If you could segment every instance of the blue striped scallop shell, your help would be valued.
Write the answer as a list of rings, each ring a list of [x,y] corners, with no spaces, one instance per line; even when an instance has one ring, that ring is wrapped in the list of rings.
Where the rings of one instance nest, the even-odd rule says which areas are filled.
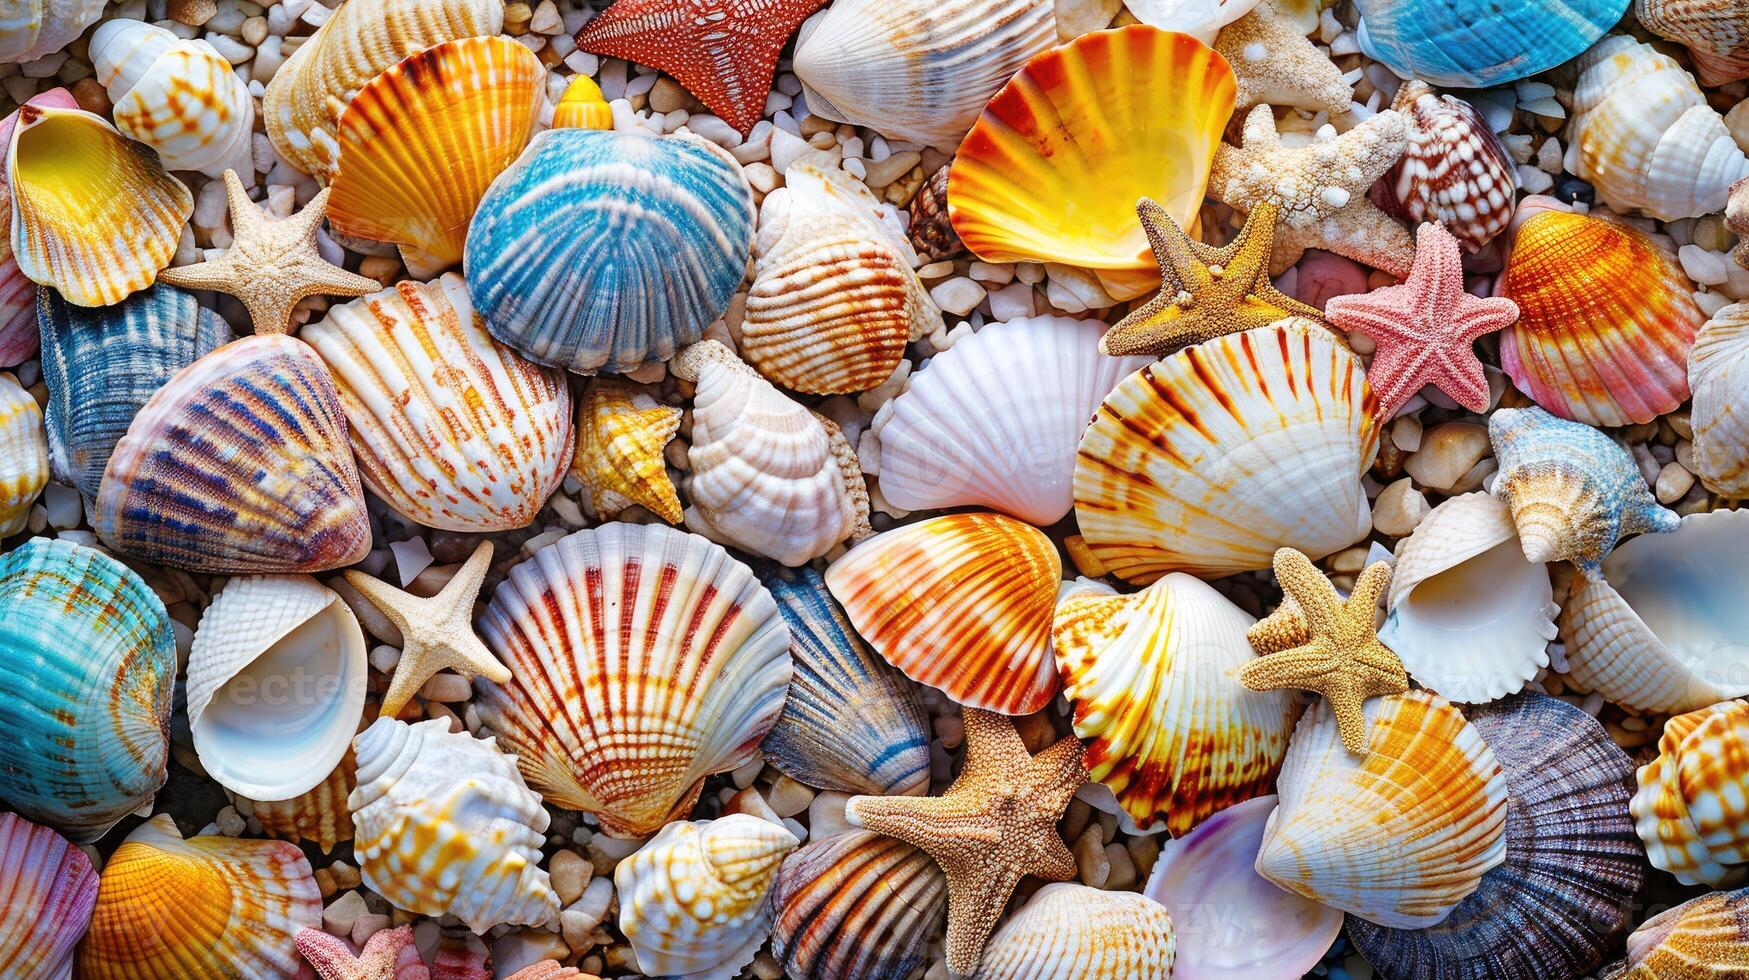
[[[474,216],[466,242],[465,267],[473,302],[495,338],[535,361],[586,374],[630,371],[668,357],[701,337],[704,329],[725,312],[745,273],[752,246],[755,214],[751,190],[734,159],[704,140],[689,136],[649,136],[609,131],[562,129],[540,133],[516,162],[493,182]]]
[[[1403,78],[1418,78],[1436,86],[1478,88],[1516,81],[1560,64],[1582,53],[1621,20],[1630,0],[1517,0],[1481,4],[1475,0],[1356,0],[1362,17],[1358,35],[1364,51]]]

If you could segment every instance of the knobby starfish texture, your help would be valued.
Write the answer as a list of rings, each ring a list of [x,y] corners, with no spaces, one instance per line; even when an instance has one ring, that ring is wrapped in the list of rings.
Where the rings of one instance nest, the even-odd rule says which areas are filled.
[[[1214,46],[1234,70],[1237,84],[1236,108],[1243,109],[1260,104],[1289,105],[1313,111],[1347,112],[1353,97],[1353,88],[1344,80],[1342,71],[1270,0],[1264,0],[1253,11],[1219,31]]]
[[[372,935],[356,958],[346,940],[313,928],[299,929],[294,940],[297,950],[315,969],[322,980],[428,980],[430,975],[414,942],[412,926],[380,930]]]

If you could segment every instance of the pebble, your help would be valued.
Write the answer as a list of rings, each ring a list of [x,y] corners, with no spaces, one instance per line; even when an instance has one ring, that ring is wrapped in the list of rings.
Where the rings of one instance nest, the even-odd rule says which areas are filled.
[[[1730,277],[1729,263],[1725,255],[1705,249],[1692,243],[1679,248],[1678,257],[1685,273],[1697,283],[1705,285],[1719,285],[1728,281]]]
[[[1129,853],[1123,845],[1113,842],[1105,845],[1105,853],[1109,871],[1103,887],[1108,890],[1128,890],[1134,888],[1138,880],[1137,869]]]
[[[1696,477],[1680,464],[1674,461],[1664,465],[1658,472],[1655,483],[1655,494],[1659,502],[1667,505],[1682,499],[1694,485],[1696,481]]]
[[[66,530],[78,527],[82,514],[82,501],[78,490],[53,482],[45,484],[42,493],[42,503],[45,507],[48,524],[57,530]]]
[[[991,315],[991,319],[996,322],[1006,322],[1017,318],[1031,316],[1035,313],[1034,291],[1032,286],[1024,282],[1014,282],[988,294]]]
[[[792,817],[808,809],[814,798],[815,794],[811,788],[787,776],[780,776],[765,797],[770,809],[781,818]]]
[[[549,861],[548,870],[552,885],[562,905],[569,906],[580,898],[593,876],[593,866],[575,851],[565,849],[555,852]]]
[[[1490,446],[1486,426],[1468,422],[1449,422],[1437,425],[1423,434],[1420,449],[1406,460],[1403,468],[1420,486],[1441,491],[1448,490],[1489,452]]]
[[[419,690],[419,695],[426,700],[444,703],[453,703],[466,701],[473,695],[470,680],[455,673],[441,672],[428,678]]]
[[[1416,452],[1420,447],[1424,428],[1417,417],[1404,415],[1395,419],[1391,426],[1391,438],[1394,445],[1399,449],[1407,453]]]
[[[1089,826],[1076,840],[1072,849],[1078,871],[1079,879],[1083,884],[1096,888],[1104,887],[1112,869],[1104,845],[1101,828],[1096,823]]]
[[[351,942],[361,947],[376,933],[390,927],[391,917],[385,914],[368,913],[358,917],[354,923],[350,933]]]
[[[1379,494],[1373,505],[1373,523],[1376,530],[1382,534],[1392,537],[1403,537],[1411,533],[1426,516],[1431,509],[1424,495],[1414,488],[1412,479],[1405,477],[1390,484]]]
[[[827,837],[849,830],[856,829],[848,820],[845,814],[845,806],[851,794],[832,791],[817,794],[807,810],[811,836],[817,839]]]
[[[348,935],[358,917],[369,912],[361,892],[356,891],[347,891],[323,909],[323,929],[335,935]]]
[[[937,284],[929,292],[941,311],[961,316],[968,314],[985,300],[985,289],[972,279],[961,277],[954,277]]]

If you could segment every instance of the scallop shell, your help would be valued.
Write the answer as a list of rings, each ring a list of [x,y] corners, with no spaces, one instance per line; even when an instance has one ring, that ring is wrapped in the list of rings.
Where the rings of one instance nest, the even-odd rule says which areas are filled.
[[[1484,874],[1504,861],[1508,788],[1499,763],[1476,729],[1446,700],[1425,690],[1373,698],[1365,703],[1368,732],[1366,751],[1358,756],[1343,748],[1329,703],[1321,698],[1304,714],[1290,744],[1279,783],[1280,807],[1270,818],[1256,863],[1258,873],[1285,889],[1376,924],[1394,928],[1421,928],[1442,923],[1456,906],[1478,888]]]
[[[1744,394],[1749,391],[1749,304],[1736,304],[1720,309],[1702,329],[1690,353],[1688,374],[1693,396],[1691,410],[1693,470],[1707,490],[1732,498],[1749,497],[1749,401]]]
[[[1362,19],[1357,34],[1362,51],[1403,78],[1419,78],[1437,86],[1481,88],[1519,80],[1561,64],[1586,50],[1620,20],[1630,0],[1524,0],[1478,8],[1468,0],[1355,0]]]
[[[1664,38],[1686,44],[1696,74],[1702,84],[1711,87],[1749,78],[1749,9],[1732,0],[1634,0],[1635,17],[1645,29]]]
[[[169,814],[159,813],[130,834],[103,868],[94,917],[76,958],[80,980],[186,980],[198,977],[293,978],[304,968],[292,940],[299,929],[322,927],[322,897],[308,861],[299,849],[289,843],[205,836],[184,840]]]
[[[666,527],[615,523],[569,535],[537,552],[496,589],[479,631],[515,676],[507,686],[476,678],[480,716],[518,756],[531,785],[554,804],[595,813],[609,833],[644,836],[693,807],[705,776],[741,767],[757,757],[757,747],[779,717],[791,675],[790,636],[770,595],[747,567],[704,538]]]
[[[1406,118],[1409,141],[1405,154],[1376,186],[1381,207],[1415,227],[1426,221],[1439,221],[1472,252],[1478,252],[1508,227],[1513,215],[1519,183],[1515,163],[1489,125],[1471,104],[1452,95],[1437,93],[1424,82],[1410,80],[1399,88],[1392,106]]]
[[[1213,45],[1221,28],[1244,17],[1259,5],[1260,0],[1124,0],[1124,6],[1139,22],[1159,28],[1188,34],[1209,45]]]
[[[988,101],[1028,59],[1058,42],[1053,1],[1047,0],[844,0],[801,27],[795,44],[794,71],[803,84],[808,109],[816,116],[870,128],[888,138],[952,149],[966,133]]]
[[[574,449],[570,397],[563,372],[533,364],[493,340],[474,311],[463,277],[450,272],[431,284],[408,282],[330,309],[325,319],[305,327],[299,335],[315,349],[334,378],[364,485],[404,517],[432,528],[482,532],[527,527],[567,473]]]
[[[10,374],[0,373],[0,538],[24,531],[33,504],[48,481],[50,472],[47,441],[41,411],[32,395]]]
[[[772,952],[790,980],[838,980],[849,976],[870,980],[903,980],[924,965],[928,940],[943,927],[947,897],[945,876],[924,851],[906,843],[867,831],[855,830],[810,841],[787,856],[770,890],[775,917]]]
[[[893,374],[907,343],[944,328],[940,312],[879,219],[880,204],[865,185],[844,173],[797,162],[785,172],[785,185],[764,198],[755,248],[755,278],[746,300],[740,347],[748,362],[771,381],[797,391],[821,394],[847,393],[874,388]]]
[[[473,37],[449,41],[413,54],[371,80],[352,98],[337,127],[338,161],[326,214],[333,228],[345,235],[400,244],[410,269],[439,270],[462,261],[469,222],[489,185],[523,151],[544,106],[545,67],[528,48],[506,37]]]
[[[326,368],[308,346],[287,336],[251,336],[223,346],[178,372],[141,408],[108,462],[91,519],[101,539],[119,551],[149,561],[206,573],[309,572],[343,567],[368,554],[370,533],[361,486],[347,440],[341,402]]]
[[[295,842],[301,840],[313,843],[324,853],[331,852],[339,842],[352,840],[354,829],[347,797],[357,785],[355,757],[349,745],[346,754],[322,782],[299,796],[283,801],[251,801],[252,814],[262,827],[262,832],[268,836]]]
[[[977,976],[982,980],[1076,980],[1100,977],[1121,977],[1130,980],[1166,980],[1173,975],[1176,945],[1171,917],[1164,906],[1134,893],[1102,890],[1080,884],[1059,882],[1046,884],[996,931],[985,946]]]
[[[562,128],[537,135],[519,159],[492,182],[467,233],[466,268],[474,302],[495,337],[534,360],[586,374],[627,372],[674,356],[728,309],[730,299],[741,283],[751,251],[755,216],[751,189],[733,157],[702,138]]]
[[[1073,508],[1072,482],[1077,444],[1101,400],[1129,373],[1152,363],[1145,357],[1107,357],[1098,351],[1105,323],[1046,315],[987,325],[931,359],[926,370],[912,374],[909,387],[891,402],[893,412],[880,429],[880,493],[892,505],[912,511],[982,504],[1042,527],[1057,523]]]
[[[766,897],[782,861],[800,842],[783,826],[741,813],[710,821],[676,822],[666,826],[650,841],[615,867],[614,882],[619,899],[618,925],[633,947],[638,969],[648,976],[685,977],[694,980],[731,980],[751,961],[769,933],[774,915]]]
[[[931,262],[950,257],[963,251],[963,245],[952,227],[947,204],[947,196],[951,167],[944,165],[925,181],[913,199],[909,212],[908,242],[923,261]]]
[[[558,916],[559,903],[546,872],[538,868],[549,817],[518,772],[513,758],[498,751],[494,740],[449,731],[449,722],[438,718],[413,725],[381,717],[355,739],[358,784],[348,800],[356,830],[355,850],[365,885],[400,908],[425,916],[455,915],[477,934],[501,923],[541,925]]]
[[[85,29],[100,18],[105,6],[105,0],[14,0],[0,7],[0,63],[29,63],[58,52],[79,37]]]
[[[1749,942],[1749,887],[1730,892],[1713,892],[1688,901],[1646,920],[1627,940],[1627,961],[1612,971],[1607,969],[1600,975],[1606,980],[1742,980],[1749,975],[1749,960],[1744,960],[1743,949]]]
[[[37,356],[39,348],[39,334],[36,316],[36,298],[38,287],[20,272],[5,235],[0,237],[0,367],[13,367]]]
[[[678,431],[684,413],[682,409],[665,405],[628,382],[606,378],[593,380],[579,408],[577,423],[577,448],[571,472],[589,493],[595,514],[607,519],[634,505],[642,506],[671,524],[681,523],[683,514],[677,491],[665,467],[665,448]]]
[[[696,384],[685,487],[692,505],[685,513],[688,527],[715,540],[794,567],[821,556],[846,539],[867,536],[869,503],[856,455],[835,424],[789,399],[715,340],[690,346],[668,365],[673,375]]]
[[[51,829],[30,823],[10,812],[0,814],[0,972],[19,980],[71,980],[74,950],[87,928],[97,896],[98,878],[88,857]]]
[[[1722,885],[1742,881],[1749,863],[1749,804],[1743,791],[1749,759],[1749,702],[1728,701],[1669,719],[1663,730],[1658,757],[1638,771],[1638,790],[1631,801],[1631,812],[1652,864],[1686,885]]]
[[[1193,38],[1140,25],[1090,33],[1034,58],[992,101],[955,156],[947,198],[953,227],[967,248],[987,262],[1049,261],[1097,269],[1157,272],[1157,264],[1134,210],[1139,197],[1154,199],[1185,229],[1195,226],[1215,153],[1233,108],[1237,82],[1223,57]]]
[[[1032,713],[1045,707],[1059,686],[1048,633],[1061,579],[1061,564],[1054,544],[1038,529],[998,514],[968,513],[935,518],[889,530],[865,541],[828,567],[824,580],[856,629],[882,657],[917,682],[939,688],[961,705],[1015,715]]]
[[[1213,577],[1269,567],[1276,548],[1291,547],[1320,558],[1366,537],[1371,531],[1370,507],[1360,481],[1378,451],[1376,403],[1358,358],[1311,331],[1277,325],[1227,336],[1182,350],[1129,376],[1107,396],[1080,442],[1074,480],[1076,516],[1088,547],[1109,570],[1128,581],[1145,584],[1172,570]]]
[[[247,83],[234,72],[232,65],[205,40],[184,40],[164,28],[134,20],[110,20],[96,29],[88,46],[97,81],[104,85],[113,107],[112,117],[119,131],[157,151],[164,166],[172,170],[195,170],[216,178],[229,168],[253,180],[252,135],[256,109]]]
[[[161,600],[132,571],[99,551],[60,540],[33,537],[0,559],[0,632],[0,673],[9,678],[10,696],[0,699],[0,728],[9,734],[0,743],[0,802],[27,819],[50,826],[78,843],[94,840],[151,797],[166,780],[172,690],[177,664],[170,623]]]

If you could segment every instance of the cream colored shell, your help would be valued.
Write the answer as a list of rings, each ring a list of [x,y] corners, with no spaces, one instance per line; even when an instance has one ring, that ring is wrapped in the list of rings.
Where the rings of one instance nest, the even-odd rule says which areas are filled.
[[[1749,859],[1749,796],[1743,789],[1749,782],[1749,702],[1728,701],[1669,719],[1660,740],[1658,757],[1637,772],[1638,790],[1630,802],[1638,833],[1654,866],[1673,875],[1685,885],[1732,885],[1743,881]]]
[[[1045,885],[998,929],[986,944],[977,977],[981,980],[1069,980],[1073,978],[1103,978],[1131,980],[1168,980],[1172,975],[1177,945],[1171,917],[1165,906],[1134,892],[1101,890],[1081,884],[1057,882]]]
[[[42,411],[30,393],[10,373],[0,373],[0,537],[10,536],[24,529],[34,503],[50,476],[47,439]]]
[[[155,149],[168,170],[196,170],[211,176],[221,176],[226,169],[233,169],[249,183],[254,179],[251,138],[256,110],[247,83],[234,72],[232,65],[204,39],[185,40],[160,27],[136,21],[112,19],[93,33],[89,52],[97,80],[104,85],[114,107],[112,117],[121,132]]]
[[[1730,498],[1749,497],[1749,304],[1734,304],[1717,311],[1700,332],[1689,355],[1688,371],[1693,397],[1690,416],[1693,433],[1693,468],[1706,489]]]

